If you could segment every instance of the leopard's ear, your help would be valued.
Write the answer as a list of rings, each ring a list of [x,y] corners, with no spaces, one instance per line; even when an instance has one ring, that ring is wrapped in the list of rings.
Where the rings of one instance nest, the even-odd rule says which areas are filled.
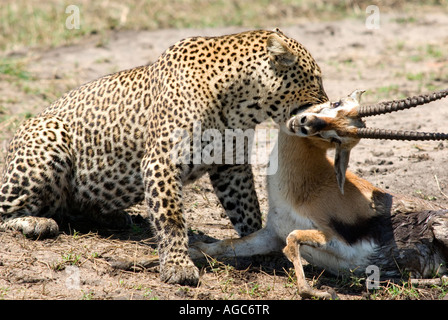
[[[271,60],[278,64],[282,66],[289,67],[293,65],[297,61],[298,57],[288,46],[283,39],[281,39],[279,35],[275,33],[272,33],[267,40],[267,50]]]

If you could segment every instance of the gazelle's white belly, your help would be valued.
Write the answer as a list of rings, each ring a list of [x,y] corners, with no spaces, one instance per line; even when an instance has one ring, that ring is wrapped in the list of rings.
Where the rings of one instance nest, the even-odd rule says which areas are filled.
[[[319,248],[315,248],[307,245],[301,245],[300,250],[302,257],[312,264],[323,268],[332,273],[337,274],[340,270],[364,272],[369,263],[369,258],[375,251],[378,246],[374,241],[365,240],[361,240],[351,245],[341,239],[334,237],[324,246]],[[280,195],[275,199],[276,194],[272,194],[270,198],[270,206],[267,223],[266,227],[274,231],[281,240],[285,241],[290,232],[297,230],[318,229],[315,223],[310,219],[296,211],[286,200],[280,201]]]
[[[370,265],[369,258],[374,252],[377,245],[371,241],[363,240],[351,245],[336,239],[332,239],[327,245],[321,248],[314,248],[303,244],[300,248],[300,252],[303,258],[310,263],[326,270],[336,275],[340,271],[353,271],[357,273],[364,273],[367,266]]]

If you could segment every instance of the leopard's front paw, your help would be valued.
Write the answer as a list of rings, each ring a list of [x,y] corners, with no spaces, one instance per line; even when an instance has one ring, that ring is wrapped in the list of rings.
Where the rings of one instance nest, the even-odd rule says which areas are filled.
[[[160,277],[161,281],[171,284],[177,284],[193,286],[197,286],[199,279],[199,271],[197,267],[190,260],[186,263],[177,264],[173,263],[168,263],[160,267]]]
[[[59,232],[59,228],[57,224],[53,219],[49,218],[40,217],[32,216],[25,216],[12,219],[0,224],[0,231],[9,229],[18,231],[22,232],[26,236],[35,239],[53,238],[57,236]]]

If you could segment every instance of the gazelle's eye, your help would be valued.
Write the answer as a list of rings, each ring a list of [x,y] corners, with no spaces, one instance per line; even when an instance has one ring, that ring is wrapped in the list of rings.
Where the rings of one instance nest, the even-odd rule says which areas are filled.
[[[337,108],[341,106],[341,101],[339,101],[331,103],[331,107],[333,108]]]

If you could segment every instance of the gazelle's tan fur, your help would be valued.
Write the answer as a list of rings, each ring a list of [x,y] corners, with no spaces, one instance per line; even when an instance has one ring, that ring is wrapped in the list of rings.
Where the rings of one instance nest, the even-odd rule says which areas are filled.
[[[335,107],[328,103],[308,109],[306,114],[299,115],[290,120],[279,132],[278,147],[278,159],[274,153],[270,161],[278,161],[278,172],[268,177],[269,211],[266,226],[253,234],[239,239],[229,239],[209,244],[199,243],[190,252],[193,257],[199,257],[202,252],[215,257],[249,256],[282,250],[295,266],[299,292],[303,297],[312,296],[329,299],[331,294],[313,289],[306,283],[300,259],[302,255],[308,262],[324,268],[333,274],[341,270],[356,270],[363,273],[367,266],[374,264],[380,268],[382,277],[398,275],[405,270],[422,277],[446,271],[445,267],[448,257],[448,211],[432,203],[418,199],[390,194],[350,172],[345,172],[350,151],[359,141],[341,133],[364,126],[362,122],[352,111],[358,105],[359,97],[353,95]],[[336,163],[326,157],[326,150],[336,145]],[[343,175],[346,181],[340,181],[337,175]]]

